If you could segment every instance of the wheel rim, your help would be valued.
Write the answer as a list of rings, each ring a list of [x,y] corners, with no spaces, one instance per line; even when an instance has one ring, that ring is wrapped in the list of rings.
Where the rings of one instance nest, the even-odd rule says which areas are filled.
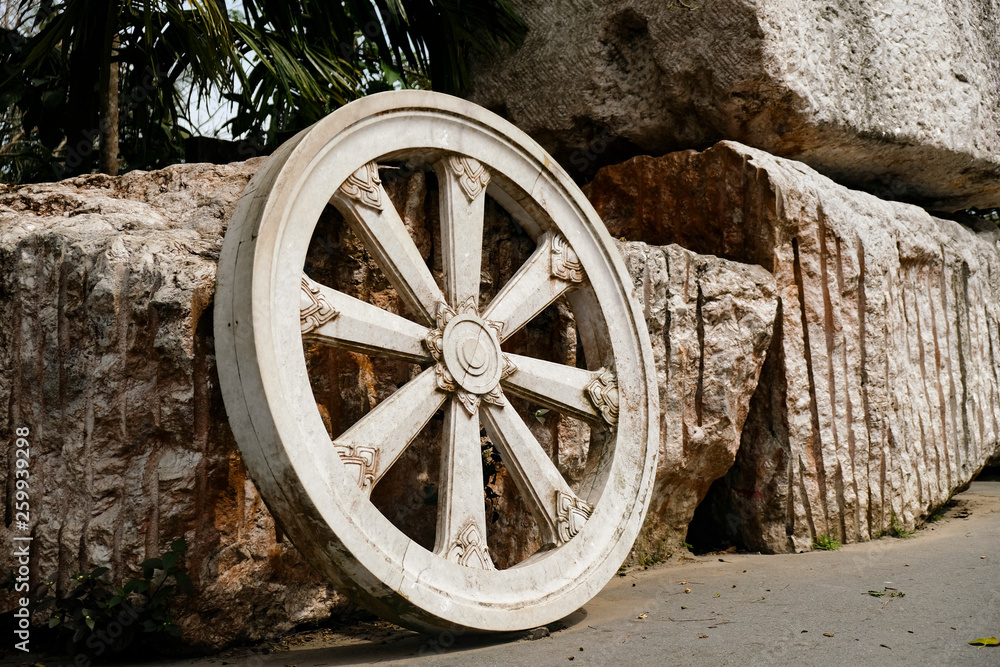
[[[395,621],[421,629],[460,628],[499,632],[534,627],[570,614],[600,590],[628,554],[648,505],[657,451],[657,393],[648,336],[621,258],[595,213],[566,174],[526,135],[496,116],[457,98],[421,91],[377,94],[343,108],[283,145],[249,183],[228,230],[220,260],[216,306],[216,337],[220,379],[230,420],[245,461],[267,504],[308,560],[356,600]],[[426,369],[332,442],[314,403],[302,347],[303,338],[425,365]],[[369,502],[368,494],[410,440],[440,407],[445,411],[445,439],[436,547],[425,550],[402,533]],[[404,319],[311,281],[301,272],[316,223],[328,201],[337,207],[378,263],[417,321]],[[479,442],[480,419],[530,504],[548,549],[507,570],[494,570],[487,550]],[[402,157],[432,164],[440,182],[444,286],[436,284],[380,184],[376,164]],[[606,427],[609,434],[586,487],[574,494],[505,397],[511,393]],[[561,295],[566,295],[581,326],[590,372],[504,352],[501,343]],[[487,305],[477,304],[485,190],[536,240],[536,252]]]

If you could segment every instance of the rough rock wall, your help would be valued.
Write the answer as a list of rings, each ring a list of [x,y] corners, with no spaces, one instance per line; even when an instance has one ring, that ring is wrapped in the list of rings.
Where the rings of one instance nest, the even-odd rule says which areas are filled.
[[[774,272],[780,304],[772,345],[749,413],[735,467],[710,495],[721,527],[752,549],[774,551],[808,548],[817,536],[827,534],[843,541],[865,541],[889,531],[894,521],[907,529],[969,481],[1000,446],[1000,231],[985,222],[974,228],[932,217],[916,206],[889,202],[838,185],[806,166],[731,142],[723,142],[704,152],[685,151],[658,158],[637,158],[601,171],[587,192],[612,233],[657,244],[679,240],[696,252],[713,252],[731,259],[759,264]]]
[[[740,444],[740,437],[770,342],[778,302],[774,277],[761,267],[698,254],[674,245],[658,247],[630,241],[619,245],[643,306],[653,349],[661,404],[659,461],[652,499],[645,524],[629,559],[634,563],[661,560],[680,549],[694,515],[713,482],[724,476],[733,464]]]
[[[276,526],[246,473],[227,423],[215,369],[212,319],[216,263],[224,229],[243,188],[261,160],[224,166],[186,165],[114,178],[99,176],[0,190],[0,405],[0,434],[31,428],[32,581],[55,578],[65,590],[69,577],[100,564],[109,567],[119,583],[134,574],[136,564],[161,553],[176,538],[185,537],[190,547],[186,562],[197,594],[175,611],[188,643],[210,648],[232,641],[276,636],[298,623],[323,620],[343,599],[306,564]],[[622,247],[653,334],[663,411],[660,476],[652,511],[633,559],[664,555],[678,545],[697,505],[713,481],[730,467],[770,333],[775,305],[773,278],[764,270],[682,250],[631,244]],[[317,403],[332,432],[340,432],[412,376],[412,366],[307,345]],[[428,547],[433,541],[440,419],[434,420],[374,492],[373,501],[400,528]],[[394,292],[369,256],[331,208],[321,221],[306,263],[311,276],[390,310],[398,308]],[[387,172],[384,184],[433,273],[441,273],[436,191],[431,176],[419,171],[401,178]],[[522,559],[540,546],[530,516],[501,464],[491,486],[502,497],[492,502],[489,544],[500,568]],[[533,251],[533,242],[492,203],[487,212],[482,296],[491,297]],[[535,406],[513,398],[535,436],[573,484],[586,462],[590,431],[580,422],[554,415],[534,419]],[[575,365],[579,354],[572,312],[559,302],[511,340],[512,349]],[[0,480],[4,501],[0,540],[20,533],[13,516],[13,437],[0,451]]]
[[[550,2],[513,2],[531,29],[521,49],[475,66],[471,99],[510,117],[579,177],[588,178],[598,168],[637,154],[661,154],[730,139],[804,162],[840,182],[892,199],[912,201],[942,210],[1000,206],[1000,10],[1000,0],[852,2],[789,2],[785,0],[699,0],[684,3],[659,0],[554,0]]]
[[[280,633],[297,623],[326,617],[338,594],[319,580],[287,540],[278,540],[275,525],[246,473],[225,417],[214,364],[212,310],[216,265],[224,228],[239,196],[260,161],[223,166],[187,165],[115,178],[99,176],[0,190],[0,406],[0,430],[6,443],[0,450],[4,505],[0,540],[24,534],[13,521],[13,429],[31,428],[30,494],[32,547],[30,568],[33,582],[53,577],[64,591],[69,577],[98,565],[109,566],[120,582],[134,575],[139,562],[160,555],[174,539],[185,537],[189,546],[186,562],[197,593],[177,614],[189,642],[208,646]]]

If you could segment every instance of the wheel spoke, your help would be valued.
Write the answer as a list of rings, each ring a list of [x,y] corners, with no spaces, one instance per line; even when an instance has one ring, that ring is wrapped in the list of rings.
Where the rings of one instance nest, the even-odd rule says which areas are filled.
[[[481,275],[482,239],[486,195],[485,190],[490,178],[489,170],[476,160],[463,156],[448,156],[435,164],[440,190],[441,235],[444,270],[444,291],[450,305],[457,308],[460,304],[471,298],[478,303]]]
[[[486,544],[485,501],[482,474],[482,461],[479,419],[476,414],[470,414],[454,396],[445,407],[444,445],[442,455],[437,531],[435,553],[453,562],[482,569],[494,569]]]
[[[575,287],[585,279],[577,257],[562,236],[550,232],[543,235],[535,251],[491,302],[483,314],[484,319],[499,322],[503,325],[500,341],[505,340],[515,333],[565,292]]]
[[[423,372],[379,404],[369,413],[333,442],[345,465],[358,467],[359,487],[368,494],[375,485],[445,401],[448,395],[438,390],[434,367]]]
[[[525,497],[540,528],[543,542],[548,545],[560,546],[579,532],[592,511],[591,507],[575,495],[551,460],[513,407],[508,402],[503,406],[489,404],[481,412],[486,429],[493,443],[500,448],[502,457],[520,491]]]
[[[300,314],[303,339],[356,352],[418,363],[430,361],[430,355],[422,343],[429,329],[409,320],[315,282],[303,275]]]
[[[566,365],[508,353],[507,357],[517,369],[512,375],[502,381],[505,392],[530,400],[547,408],[594,423],[599,423],[604,419],[601,410],[602,395],[595,394],[595,387],[600,386],[602,371],[589,371]]]
[[[396,289],[400,297],[415,314],[428,325],[433,324],[438,303],[444,300],[441,292],[399,215],[381,185],[375,162],[360,167],[337,191],[331,201],[345,217],[348,223],[374,257],[390,282]]]

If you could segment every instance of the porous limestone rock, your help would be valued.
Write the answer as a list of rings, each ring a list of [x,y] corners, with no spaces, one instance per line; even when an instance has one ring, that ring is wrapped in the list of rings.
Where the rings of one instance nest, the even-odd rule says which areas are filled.
[[[188,643],[210,649],[231,641],[275,636],[299,623],[326,618],[339,595],[313,572],[276,526],[247,475],[227,423],[216,376],[211,322],[216,263],[226,222],[259,160],[225,166],[181,165],[150,173],[134,172],[121,177],[89,176],[61,182],[0,189],[0,403],[0,430],[6,443],[0,450],[5,503],[0,538],[24,535],[13,518],[14,429],[30,428],[31,582],[54,579],[65,592],[70,577],[99,565],[110,567],[118,585],[136,574],[138,564],[165,551],[173,540],[184,536],[189,547],[185,562],[197,593],[174,612]]]
[[[655,158],[639,157],[601,171],[588,189],[589,197],[613,234],[658,245],[677,241],[696,251],[763,266],[775,275],[780,303],[771,347],[748,415],[734,469],[710,492],[708,501],[720,529],[753,550],[781,552],[807,548],[823,534],[843,541],[866,541],[898,528],[909,529],[973,478],[1000,446],[1000,233],[994,224],[970,218],[969,226],[933,217],[917,206],[886,201],[839,185],[806,166],[731,142],[723,142],[703,152],[686,151]]]
[[[940,210],[1000,206],[1000,10],[1000,0],[853,2],[789,2],[785,0],[695,0],[691,2],[572,0],[537,1],[515,0],[513,4],[531,28],[521,48],[474,67],[470,99],[500,112],[529,133],[579,178],[589,178],[598,168],[637,154],[660,154],[729,139],[804,162],[835,180],[892,199],[909,201]]]
[[[179,536],[190,545],[186,560],[197,593],[173,611],[189,645],[211,648],[235,641],[278,636],[298,623],[321,621],[344,602],[283,537],[247,475],[231,433],[218,388],[211,320],[216,264],[224,230],[242,190],[261,160],[224,166],[180,165],[149,173],[135,172],[119,177],[94,176],[0,190],[0,402],[0,434],[25,426],[31,428],[32,581],[53,578],[64,591],[71,576],[98,565],[109,566],[117,584],[135,574],[137,564],[162,552]],[[663,411],[660,477],[634,561],[674,550],[704,490],[730,466],[776,308],[772,277],[760,268],[697,255],[674,246],[655,248],[633,243],[621,247],[652,332]],[[413,371],[406,365],[336,350],[306,346],[317,403],[332,433],[343,429],[394,391]],[[406,533],[431,547],[436,515],[438,417],[376,488],[371,500]],[[353,295],[392,310],[397,297],[373,261],[331,208],[321,221],[307,260],[311,274]],[[499,568],[521,560],[539,547],[538,534],[505,466],[487,453],[487,481],[500,498],[490,498],[489,546]],[[434,275],[442,270],[433,175],[389,171],[383,182]],[[572,486],[577,483],[587,459],[591,431],[583,422],[539,411],[529,401],[511,399]],[[491,298],[532,252],[534,243],[492,202],[487,208],[482,298]],[[511,349],[576,366],[580,353],[572,311],[559,302],[511,340]],[[12,521],[13,440],[0,453],[5,505],[0,540],[22,533]]]
[[[655,361],[660,397],[660,455],[652,500],[644,527],[629,558],[633,564],[661,560],[680,549],[695,512],[714,482],[731,469],[740,444],[740,436],[770,343],[777,305],[774,277],[763,268],[691,252],[676,245],[651,246],[635,241],[618,245],[635,284],[635,293],[644,305]]]

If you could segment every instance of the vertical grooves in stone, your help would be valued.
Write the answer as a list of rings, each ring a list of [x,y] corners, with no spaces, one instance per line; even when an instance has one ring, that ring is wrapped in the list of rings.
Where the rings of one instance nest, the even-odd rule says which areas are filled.
[[[84,478],[82,482],[85,493],[81,499],[81,507],[65,508],[62,514],[62,520],[65,526],[69,513],[74,510],[82,512],[82,524],[75,565],[81,572],[89,567],[89,549],[87,545],[90,524],[93,517],[94,498],[95,458],[92,445],[92,416],[88,413],[85,417],[85,423],[76,427],[83,433],[82,457]],[[75,332],[75,336],[71,336],[66,311],[69,268],[66,262],[66,245],[64,241],[57,268],[59,275],[59,291],[56,318],[58,349],[59,399],[60,418],[65,419],[67,385],[66,354],[70,349],[72,337],[86,345],[91,323],[86,319],[81,320],[88,330]],[[92,411],[91,390],[90,380],[88,376],[87,389],[87,404],[88,412]],[[118,565],[113,552],[111,565]],[[81,287],[81,293],[85,293],[86,282]]]
[[[794,552],[794,543],[792,539],[795,533],[795,473],[794,466],[795,458],[792,454],[789,433],[788,414],[787,378],[785,351],[783,301],[779,295],[777,301],[770,348],[764,361],[760,378],[775,377],[771,387],[765,387],[771,392],[769,421],[773,430],[775,424],[780,426],[780,435],[786,469],[784,482],[786,486],[785,501],[785,531],[790,549]],[[768,377],[763,374],[772,363],[775,372]],[[777,470],[774,477],[778,477]]]
[[[699,366],[697,386],[695,396],[695,409],[698,426],[702,426],[703,420],[704,377],[705,363],[705,332],[703,314],[703,307],[704,299],[701,285],[699,284],[697,289],[696,312],[696,328],[699,347]]]
[[[858,487],[858,481],[859,467],[856,462],[856,454],[857,446],[854,428],[854,406],[851,397],[852,383],[851,378],[855,377],[850,368],[849,349],[846,326],[842,328],[841,334],[844,386],[845,413],[850,471],[850,483],[853,490],[855,525],[852,534],[852,540],[859,540],[862,533],[861,500]],[[848,304],[844,303],[844,297],[846,290],[843,261],[843,251],[841,239],[836,237],[837,282],[839,292],[838,301],[838,308],[846,314],[848,310]]]
[[[911,275],[912,280],[907,282],[914,287],[913,299],[914,317],[914,323],[916,327],[916,341],[919,361],[922,396],[921,404],[926,404],[929,418],[931,411],[931,393],[928,387],[928,375],[926,367],[926,355],[923,334],[923,325],[920,314],[919,305],[921,298],[918,288],[920,270],[912,270]],[[916,454],[924,461],[925,469],[929,470],[932,464],[930,451],[933,447],[934,435],[932,425],[928,424],[925,429],[924,415],[918,406],[917,411],[920,427],[920,451]],[[924,489],[920,489],[921,495],[920,503],[923,504]],[[929,438],[926,432],[928,427],[932,431]],[[930,494],[929,479],[927,493]]]
[[[951,430],[951,442],[949,450],[949,462],[954,455],[952,463],[956,477],[961,475],[961,453],[958,444],[960,439],[958,434],[956,389],[954,373],[954,358],[952,352],[953,343],[951,329],[951,321],[949,316],[948,293],[949,289],[947,277],[947,257],[943,246],[941,247],[942,265],[940,275],[940,283],[941,303],[945,332],[945,348],[947,355],[946,365],[948,377],[948,388],[947,392],[948,400],[947,408]]]
[[[914,396],[914,388],[912,383],[904,380],[903,389],[901,393],[905,393],[905,398],[898,410],[899,425],[903,435],[903,441],[900,445],[907,455],[903,457],[902,465],[908,465],[911,469],[899,471],[903,475],[910,475],[917,470],[916,459],[924,445],[923,441],[916,442],[917,438],[914,434],[915,425],[920,411],[915,407],[918,396]],[[907,359],[913,359],[911,327],[915,323],[910,320],[909,305],[910,301],[907,297],[906,291],[907,277],[904,272],[906,268],[902,266],[902,253],[897,242],[896,250],[900,257],[899,278],[899,299],[901,304],[900,311],[900,323],[903,328],[902,344]],[[920,478],[917,474],[918,487]]]
[[[838,424],[837,391],[834,367],[834,360],[836,344],[835,337],[834,311],[829,285],[830,278],[828,266],[829,251],[826,238],[827,234],[824,211],[820,207],[817,211],[818,234],[819,240],[820,279],[823,302],[823,324],[826,349],[826,366],[828,398],[830,413],[830,426],[833,442],[833,476],[836,507],[840,525],[840,536],[843,541],[847,539],[845,512],[844,474],[840,462],[840,438]]]
[[[858,298],[857,302],[858,316],[858,339],[860,363],[860,391],[862,402],[862,411],[867,443],[866,454],[867,520],[869,537],[875,537],[873,506],[872,485],[873,480],[871,466],[873,429],[872,425],[868,387],[869,383],[867,349],[867,328],[866,311],[867,307],[865,250],[862,240],[858,237],[857,244],[858,278]]]
[[[960,276],[963,300],[961,304],[956,304],[955,312],[956,322],[956,331],[958,339],[958,350],[961,387],[961,412],[963,428],[962,444],[964,451],[964,460],[969,461],[972,457],[970,446],[970,439],[971,435],[970,428],[968,410],[969,393],[968,386],[968,370],[965,355],[965,349],[968,338],[968,330],[963,326],[962,317],[964,312],[967,318],[969,310],[968,289],[969,268],[967,263],[962,261]]]
[[[880,460],[880,518],[879,531],[884,530],[888,518],[885,513],[885,505],[889,504],[891,513],[892,509],[892,501],[886,497],[886,482],[889,469],[895,462],[896,444],[890,416],[886,415],[882,420],[882,427],[885,433],[884,440],[887,446],[882,449]],[[883,376],[891,392],[893,378],[890,377],[889,355],[885,354],[883,358],[884,365]],[[892,273],[887,276],[887,315],[889,311],[890,296],[893,292],[892,285]],[[883,323],[883,336],[885,341],[891,342],[889,331],[890,318],[886,317]]]
[[[87,462],[86,471],[86,482],[88,505],[84,521],[83,534],[86,535],[92,515],[93,504],[94,474],[92,462],[95,458],[93,447],[94,414],[93,391],[92,383],[88,380],[86,391],[87,399],[86,413],[84,428],[83,456]],[[118,555],[119,557],[120,536],[116,534],[112,557],[112,564],[119,565]],[[81,567],[85,567],[87,555],[83,550],[80,554]],[[121,497],[122,493],[118,498],[121,503]]]
[[[881,536],[884,530],[886,523],[886,516],[884,511],[886,502],[885,499],[885,491],[887,464],[886,459],[887,452],[884,448],[880,455],[879,481],[880,489],[878,535]],[[891,449],[894,445],[891,430],[886,428],[888,448],[891,456]]]
[[[8,431],[13,432],[19,425],[20,391],[22,382],[20,358],[23,352],[21,334],[22,326],[21,322],[24,302],[24,294],[17,276],[22,275],[23,265],[20,252],[10,252],[11,265],[6,267],[3,276],[10,281],[11,292],[9,296],[9,319],[10,333],[9,366],[11,389],[8,405]],[[4,505],[4,526],[9,529],[14,520],[15,458],[16,438],[9,438],[7,445],[7,464]]]
[[[812,509],[810,500],[805,483],[805,478],[807,467],[800,455],[798,462],[799,466],[798,484],[806,519],[810,533],[810,542],[814,542],[818,536],[818,532],[815,520],[812,513]]]
[[[115,276],[114,299],[115,323],[117,330],[117,340],[119,351],[120,366],[122,373],[122,391],[119,396],[119,408],[121,420],[121,430],[122,442],[128,442],[128,398],[131,387],[130,377],[128,373],[129,366],[128,359],[128,340],[130,303],[127,298],[129,276],[127,263],[114,262],[117,266],[113,265]]]
[[[992,370],[991,379],[993,380],[991,405],[994,407],[991,411],[993,432],[995,438],[1000,439],[1000,425],[997,420],[997,412],[1000,402],[1000,397],[997,393],[1000,382],[998,375],[1000,371],[997,366],[997,362],[993,340],[995,327],[991,326],[988,309],[984,303],[984,316],[987,326],[987,337],[989,344],[989,351],[990,367]]]
[[[194,357],[192,366],[193,402],[194,413],[193,418],[194,448],[199,454],[195,479],[195,491],[194,508],[195,516],[208,517],[212,512],[208,499],[208,437],[211,424],[210,409],[210,388],[211,380],[208,367],[208,357],[210,352],[207,342],[208,334],[212,329],[211,315],[213,303],[210,291],[199,286],[192,291],[191,318],[191,329],[194,340]],[[197,523],[196,538],[200,544],[205,544],[209,537],[204,533],[211,527],[213,521],[204,520]],[[242,526],[242,520],[237,525]],[[172,539],[178,536],[168,536]]]
[[[68,591],[63,585],[63,581],[68,579],[70,575],[66,573],[78,565],[74,562],[71,566],[68,562],[67,550],[63,548],[64,543],[63,536],[66,523],[59,522],[58,527],[56,540],[57,552],[56,558],[57,568],[55,579],[57,595],[63,595]],[[37,558],[38,549],[32,549],[32,556]],[[33,532],[33,537],[35,535],[36,528]]]
[[[144,543],[146,559],[159,556],[160,492],[159,485],[159,460],[162,453],[155,448],[149,454],[143,468],[142,482],[145,493],[146,504],[142,509],[147,526]],[[132,304],[127,298],[130,277],[127,262],[111,264],[115,274],[114,300],[119,350],[122,368],[128,370],[128,330],[131,317]],[[127,375],[122,378],[121,390],[119,389],[121,417],[122,442],[129,442],[128,434],[127,403],[131,388]]]
[[[824,514],[825,526],[829,525],[829,512],[827,504],[825,467],[822,454],[822,446],[820,433],[816,389],[806,310],[803,280],[800,259],[798,239],[793,237],[792,241],[793,255],[793,270],[799,302],[804,351],[809,389],[812,433],[812,438],[807,449],[813,460],[813,466],[816,471],[819,490],[819,498]],[[804,504],[809,506],[809,495],[803,494]],[[810,517],[810,522],[815,533],[814,521]]]
[[[985,403],[987,398],[984,394],[985,384],[983,373],[983,369],[986,363],[985,354],[985,346],[981,343],[985,337],[982,331],[982,326],[978,317],[975,317],[976,324],[973,339],[978,342],[973,349],[976,356],[976,361],[974,365],[976,376],[975,384],[979,389],[974,398],[977,412],[977,423],[979,428],[978,437],[973,441],[977,444],[976,459],[981,460],[987,446],[987,435],[985,421]],[[973,301],[980,302],[979,294],[975,294]],[[974,311],[978,313],[978,308]]]
[[[672,352],[671,343],[671,309],[668,307],[664,307],[665,320],[663,332],[665,355],[664,371],[665,375],[665,386],[670,387],[670,361]],[[666,300],[669,304],[670,294],[669,290],[671,273],[671,267],[668,253],[661,249],[656,250],[663,258],[665,274],[665,282],[667,286],[666,295]]]
[[[935,381],[939,404],[939,415],[941,424],[939,437],[935,439],[935,447],[937,467],[937,478],[940,490],[942,460],[943,458],[944,472],[947,485],[944,490],[946,495],[951,486],[951,470],[948,453],[948,436],[946,402],[944,391],[942,373],[942,354],[935,305],[937,300],[931,297],[935,291],[929,271],[927,277],[927,290],[929,297],[928,302],[931,318],[935,358]]]
[[[66,308],[69,269],[65,257],[65,241],[61,250],[61,254],[58,265],[58,289],[56,317],[58,349],[58,400],[60,419],[64,419],[66,410],[67,390],[66,354],[70,349],[71,344],[70,329],[67,323]]]
[[[982,330],[982,324],[978,316],[979,309],[974,307],[973,304],[982,302],[977,283],[973,288],[973,293],[968,301],[969,317],[969,335],[974,344],[970,350],[973,356],[973,363],[971,367],[974,375],[971,384],[979,389],[970,399],[974,404],[976,412],[978,431],[972,441],[976,447],[975,458],[980,461],[987,445],[986,440],[987,436],[985,423],[984,406],[986,397],[984,393],[985,389],[984,374],[983,370],[986,363],[985,352],[986,346],[982,343],[985,337]]]

